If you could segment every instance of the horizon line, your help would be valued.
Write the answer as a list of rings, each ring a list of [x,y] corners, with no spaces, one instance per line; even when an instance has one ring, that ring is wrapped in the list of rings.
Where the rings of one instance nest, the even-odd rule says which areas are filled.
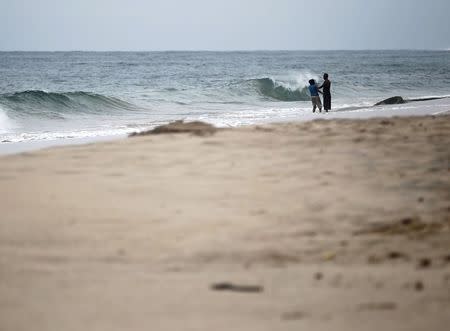
[[[314,52],[345,51],[450,51],[450,48],[378,48],[380,49],[372,48],[362,48],[360,49],[232,49],[228,50],[222,49],[215,50],[211,49],[200,49],[196,50],[192,49],[183,49],[139,50],[85,50],[81,49],[65,50],[0,50],[1,53],[27,52],[42,53],[61,53],[65,52],[68,53],[72,52],[85,53],[124,53],[128,52],[133,53],[167,52],[224,52],[222,53],[231,52]]]

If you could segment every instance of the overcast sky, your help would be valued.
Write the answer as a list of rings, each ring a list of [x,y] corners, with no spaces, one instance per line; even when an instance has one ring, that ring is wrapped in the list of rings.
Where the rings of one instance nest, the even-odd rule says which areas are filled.
[[[322,0],[318,1],[292,0],[54,0],[0,0],[0,50],[199,50],[256,50],[355,49],[450,49],[450,0]]]

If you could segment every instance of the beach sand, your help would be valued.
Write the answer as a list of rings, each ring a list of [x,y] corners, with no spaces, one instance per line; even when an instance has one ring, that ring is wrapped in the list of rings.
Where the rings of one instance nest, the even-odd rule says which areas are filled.
[[[87,145],[59,147],[0,157],[0,331],[156,330],[445,330],[450,322],[450,115],[359,120],[322,120],[225,129],[209,132],[149,135]]]

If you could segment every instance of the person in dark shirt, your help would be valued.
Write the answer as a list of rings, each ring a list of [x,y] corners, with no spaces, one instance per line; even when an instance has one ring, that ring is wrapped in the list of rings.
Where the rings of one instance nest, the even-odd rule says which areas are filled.
[[[319,89],[323,89],[323,102],[325,111],[328,112],[330,109],[331,111],[331,90],[330,92],[331,86],[331,81],[327,78],[330,76],[326,73],[324,73],[323,77],[324,81],[323,83],[319,88]]]
[[[310,86],[308,87],[310,92],[312,104],[313,106],[313,114],[318,106],[320,113],[322,110],[322,105],[319,94],[320,91],[319,91],[314,79],[310,79],[309,82]]]

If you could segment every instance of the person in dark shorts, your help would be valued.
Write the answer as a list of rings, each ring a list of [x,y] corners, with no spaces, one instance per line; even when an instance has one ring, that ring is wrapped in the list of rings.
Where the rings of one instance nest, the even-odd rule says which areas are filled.
[[[322,105],[321,100],[319,94],[320,91],[319,91],[314,79],[310,79],[309,82],[310,86],[308,87],[311,95],[311,99],[313,107],[313,114],[318,106],[320,113],[322,110]]]
[[[328,112],[330,109],[331,111],[331,90],[330,92],[331,86],[331,82],[328,78],[328,74],[326,73],[324,73],[323,77],[324,81],[322,85],[318,88],[320,89],[323,89],[323,102],[325,111]]]

